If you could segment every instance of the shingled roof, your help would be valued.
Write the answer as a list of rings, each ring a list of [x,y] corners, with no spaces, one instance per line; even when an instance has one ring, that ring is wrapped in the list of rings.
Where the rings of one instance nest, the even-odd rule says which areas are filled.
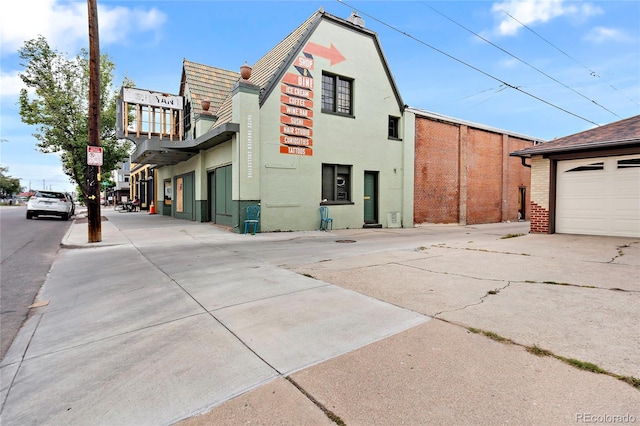
[[[249,82],[258,86],[263,90],[267,87],[279,76],[279,72],[285,63],[287,63],[290,56],[294,54],[310,32],[315,26],[324,12],[321,9],[313,14],[252,66],[252,72]],[[231,121],[232,117],[232,100],[229,92],[227,97],[224,101],[219,110],[216,126]],[[260,96],[262,102],[262,98],[267,94],[263,91]]]
[[[216,115],[220,106],[228,96],[234,84],[238,81],[240,74],[236,72],[210,66],[189,61],[185,59],[183,61],[183,72],[180,87],[180,95],[184,96],[185,88],[185,84],[188,83],[192,101],[192,106],[196,114],[200,114],[204,112],[201,105],[201,101],[206,100],[210,101],[209,113]]]
[[[534,155],[538,155],[554,153],[603,149],[618,147],[640,146],[640,115],[638,115],[592,129],[557,139],[518,151],[511,153],[510,156],[527,157]]]

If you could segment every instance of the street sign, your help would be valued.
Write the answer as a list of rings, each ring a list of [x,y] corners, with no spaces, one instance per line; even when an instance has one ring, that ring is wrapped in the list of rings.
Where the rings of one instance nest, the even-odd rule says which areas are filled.
[[[103,154],[102,147],[96,146],[87,146],[87,164],[93,166],[103,166]]]

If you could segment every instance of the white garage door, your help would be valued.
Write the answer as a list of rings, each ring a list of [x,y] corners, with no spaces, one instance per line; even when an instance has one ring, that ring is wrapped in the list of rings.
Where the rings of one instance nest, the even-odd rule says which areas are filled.
[[[558,161],[556,185],[556,232],[561,233],[640,237],[640,154],[631,156],[609,157],[562,161]]]

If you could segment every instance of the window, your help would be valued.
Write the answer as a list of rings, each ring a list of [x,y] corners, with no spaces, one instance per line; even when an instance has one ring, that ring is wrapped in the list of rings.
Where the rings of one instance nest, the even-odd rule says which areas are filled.
[[[351,172],[351,166],[346,165],[324,164],[322,166],[322,203],[347,203],[351,202],[351,182],[350,178]]]
[[[595,162],[597,163],[592,163],[587,165],[579,166],[568,170],[565,172],[574,172],[593,171],[604,170],[604,162]]]
[[[323,73],[322,78],[322,111],[326,112],[330,112],[347,115],[352,115],[352,90],[353,80],[341,76],[326,74]]]
[[[395,139],[399,139],[399,117],[389,116],[388,127],[388,137],[391,138]]]
[[[188,99],[185,103],[183,115],[183,126],[185,134],[190,130],[191,126],[191,103]]]
[[[631,168],[636,168],[640,167],[640,158],[632,158],[634,159],[618,160],[617,163],[617,167],[618,169]]]

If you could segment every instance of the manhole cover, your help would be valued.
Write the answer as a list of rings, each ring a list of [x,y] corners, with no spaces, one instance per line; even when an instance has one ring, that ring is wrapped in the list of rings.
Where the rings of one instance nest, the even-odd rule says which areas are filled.
[[[355,240],[343,239],[341,240],[337,240],[334,242],[341,243],[354,243],[357,241]]]

